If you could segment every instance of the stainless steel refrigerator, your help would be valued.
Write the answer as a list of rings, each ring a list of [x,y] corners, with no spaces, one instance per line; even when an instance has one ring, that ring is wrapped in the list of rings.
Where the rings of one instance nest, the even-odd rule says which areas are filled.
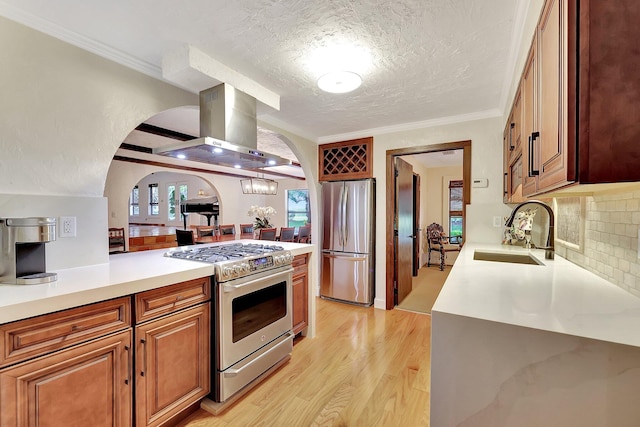
[[[322,232],[322,259],[320,297],[367,306],[373,304],[374,296],[375,184],[373,178],[364,180],[322,182],[323,223]]]

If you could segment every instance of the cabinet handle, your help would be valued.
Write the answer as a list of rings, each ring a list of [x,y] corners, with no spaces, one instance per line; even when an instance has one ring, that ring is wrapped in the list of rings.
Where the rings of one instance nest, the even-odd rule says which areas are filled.
[[[143,369],[141,372],[141,376],[144,376],[147,369],[147,353],[146,340],[142,339],[140,341],[143,346]]]
[[[127,367],[128,365],[127,372],[127,377],[124,382],[128,385],[130,382],[132,369],[131,364],[132,357],[130,353],[130,348],[129,346],[125,346],[124,348],[127,353]]]
[[[515,147],[512,143],[513,139],[513,130],[515,127],[515,123],[512,122],[510,125],[509,136],[509,150],[512,151],[516,148]]]
[[[539,170],[534,170],[534,166],[533,149],[535,140],[539,137],[540,133],[534,131],[528,139],[528,145],[529,145],[528,149],[529,153],[528,175],[530,177],[539,176]]]
[[[505,171],[503,179],[503,194],[506,196],[508,193],[507,188],[507,184],[508,180],[507,179],[508,175]]]

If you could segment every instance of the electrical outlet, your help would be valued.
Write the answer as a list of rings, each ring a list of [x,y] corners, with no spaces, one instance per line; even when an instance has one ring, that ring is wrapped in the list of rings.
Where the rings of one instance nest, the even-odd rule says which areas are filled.
[[[59,237],[76,237],[76,217],[60,217],[59,226]]]
[[[503,226],[502,219],[500,216],[494,216],[493,219],[493,227],[498,228]]]

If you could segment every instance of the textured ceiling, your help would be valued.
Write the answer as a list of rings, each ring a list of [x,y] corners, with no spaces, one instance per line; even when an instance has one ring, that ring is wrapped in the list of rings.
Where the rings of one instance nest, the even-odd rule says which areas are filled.
[[[512,75],[512,40],[516,31],[518,11],[527,0],[325,0],[321,1],[299,0],[113,0],[107,1],[57,0],[53,8],[50,0],[0,0],[0,14],[93,50],[115,52],[146,73],[160,77],[163,55],[188,44],[198,48],[214,59],[279,95],[281,111],[269,110],[258,118],[317,141],[338,140],[341,135],[455,116],[486,116],[499,114],[507,86],[505,82]],[[322,70],[312,67],[317,50],[347,43],[368,52],[370,64],[350,66],[363,77],[363,85],[353,93],[336,95],[320,92],[315,83]]]

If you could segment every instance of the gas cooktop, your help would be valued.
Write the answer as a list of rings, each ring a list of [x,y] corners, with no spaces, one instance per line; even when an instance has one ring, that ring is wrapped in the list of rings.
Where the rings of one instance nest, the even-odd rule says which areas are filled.
[[[270,253],[284,251],[283,247],[275,245],[251,244],[233,243],[229,244],[201,247],[183,247],[167,252],[164,256],[210,263],[238,260]]]
[[[282,246],[265,244],[254,244],[233,243],[211,246],[189,246],[174,248],[163,255],[167,257],[215,264],[215,274],[218,280],[228,280],[250,275],[259,272],[292,264],[293,257],[290,251],[285,250]]]

